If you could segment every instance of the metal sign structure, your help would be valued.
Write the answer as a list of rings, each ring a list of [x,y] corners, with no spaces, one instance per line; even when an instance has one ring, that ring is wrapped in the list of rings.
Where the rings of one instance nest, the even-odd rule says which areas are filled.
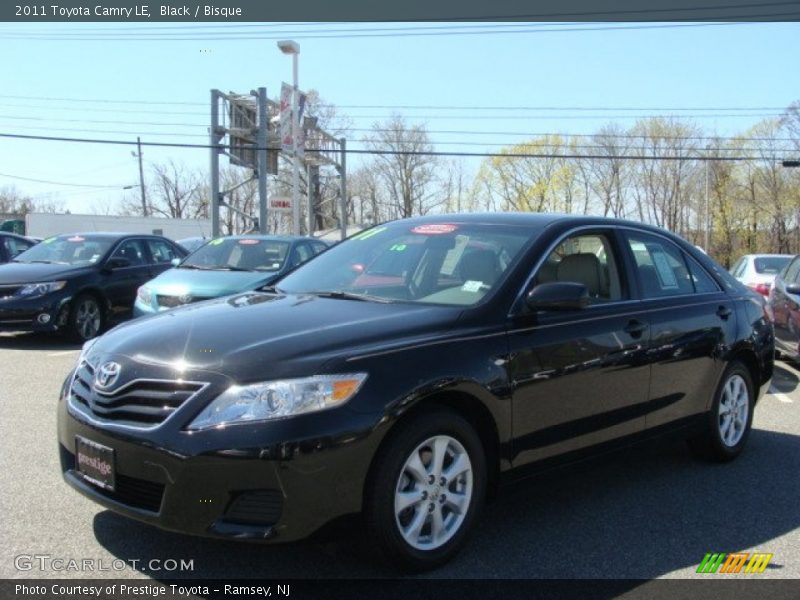
[[[286,198],[267,198],[267,174],[278,174],[278,158],[281,153],[290,160],[295,160],[292,149],[284,149],[283,145],[293,146],[291,133],[285,139],[286,121],[291,122],[291,95],[284,99],[286,89],[282,90],[280,103],[268,100],[266,88],[262,87],[246,95],[211,90],[210,164],[211,178],[211,208],[212,236],[220,236],[220,206],[242,213],[225,202],[225,197],[249,181],[258,180],[259,212],[258,218],[242,214],[251,220],[260,233],[267,233],[268,211],[293,212],[292,202]],[[306,167],[309,174],[308,197],[308,233],[315,231],[315,199],[319,192],[310,182],[319,182],[319,167],[332,166],[338,171],[340,182],[339,207],[339,223],[343,239],[346,235],[347,220],[346,203],[346,142],[344,138],[339,139],[319,128],[316,118],[304,118],[298,134],[298,149],[296,159]],[[253,170],[253,177],[225,191],[220,190],[219,155],[226,155],[233,165]],[[302,114],[307,98],[306,94],[299,93],[298,113]],[[287,103],[290,113],[285,115]]]

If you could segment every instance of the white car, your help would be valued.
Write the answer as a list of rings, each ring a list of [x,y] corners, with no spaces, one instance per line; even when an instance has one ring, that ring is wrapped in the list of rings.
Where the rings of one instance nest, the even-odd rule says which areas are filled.
[[[774,254],[754,254],[742,256],[729,271],[739,281],[765,297],[769,295],[769,291],[776,276],[792,259],[794,255]]]

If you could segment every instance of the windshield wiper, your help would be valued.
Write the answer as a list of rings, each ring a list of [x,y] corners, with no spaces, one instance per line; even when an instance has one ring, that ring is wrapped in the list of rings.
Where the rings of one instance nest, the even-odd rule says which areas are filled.
[[[234,266],[228,265],[223,265],[212,268],[214,270],[233,271],[240,271],[251,272],[255,269],[251,269]]]
[[[382,303],[393,303],[394,301],[388,298],[366,294],[360,294],[342,291],[312,291],[306,293],[317,296],[329,298],[362,301]]]
[[[14,260],[14,262],[26,263],[30,264],[34,263],[49,264],[69,264],[69,263],[61,261],[42,260],[22,261]]]
[[[206,270],[216,270],[212,267],[208,267],[190,264],[181,264],[176,267],[179,268],[187,269]]]

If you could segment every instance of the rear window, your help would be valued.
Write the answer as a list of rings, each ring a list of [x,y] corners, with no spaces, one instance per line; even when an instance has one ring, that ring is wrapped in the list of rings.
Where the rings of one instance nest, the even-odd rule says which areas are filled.
[[[790,261],[792,257],[786,256],[787,257],[780,256],[782,257],[757,257],[754,262],[755,271],[760,274],[775,275],[779,273]]]

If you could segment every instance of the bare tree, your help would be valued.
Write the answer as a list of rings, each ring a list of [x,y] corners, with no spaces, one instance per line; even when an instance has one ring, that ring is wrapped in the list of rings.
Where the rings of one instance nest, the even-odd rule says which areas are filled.
[[[419,153],[427,153],[433,150],[424,125],[409,125],[402,116],[396,115],[387,121],[373,124],[373,133],[365,138],[367,147],[376,152],[373,167],[379,175],[394,216],[402,218],[425,214],[444,203],[446,199],[436,198],[433,188],[436,177],[437,157]]]

